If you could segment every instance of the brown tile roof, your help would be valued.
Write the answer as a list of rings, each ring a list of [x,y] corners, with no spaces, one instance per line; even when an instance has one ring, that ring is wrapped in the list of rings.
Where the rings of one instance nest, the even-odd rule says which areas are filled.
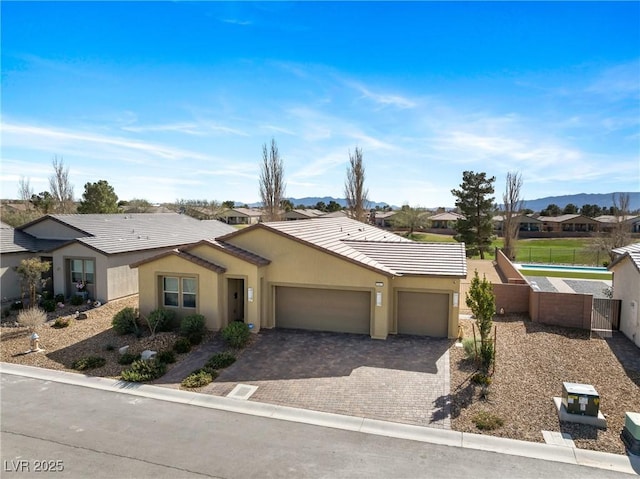
[[[181,251],[188,251],[200,245],[204,244],[253,264],[259,266],[264,266],[270,264],[270,260],[244,249],[231,244],[215,240],[203,240],[196,243],[180,248]]]
[[[593,219],[583,215],[577,214],[563,214],[565,215],[554,216],[539,216],[538,219],[544,222],[551,222],[560,223],[575,220],[579,220],[580,223],[589,223],[594,224],[598,222]]]
[[[178,249],[174,249],[146,259],[130,264],[130,268],[136,268],[144,264],[169,256],[176,256],[217,273],[222,273],[226,272],[226,268],[217,264],[186,252]]]

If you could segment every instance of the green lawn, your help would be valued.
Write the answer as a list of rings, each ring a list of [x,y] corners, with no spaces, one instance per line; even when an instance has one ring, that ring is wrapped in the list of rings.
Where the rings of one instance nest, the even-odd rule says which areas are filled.
[[[612,276],[611,273],[597,273],[585,272],[563,271],[553,271],[549,270],[545,271],[541,270],[527,270],[523,269],[519,271],[525,276],[532,276],[568,278],[581,279],[612,280]]]

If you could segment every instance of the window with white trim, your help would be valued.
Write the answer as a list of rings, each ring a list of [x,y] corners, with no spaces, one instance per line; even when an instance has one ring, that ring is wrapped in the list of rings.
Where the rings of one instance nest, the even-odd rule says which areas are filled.
[[[196,278],[190,277],[174,277],[166,276],[162,278],[162,287],[163,305],[169,307],[190,308],[195,309],[197,305],[197,282]]]

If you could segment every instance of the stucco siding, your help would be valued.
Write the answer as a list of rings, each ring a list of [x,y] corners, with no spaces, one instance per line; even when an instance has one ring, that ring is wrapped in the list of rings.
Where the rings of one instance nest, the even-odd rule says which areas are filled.
[[[625,259],[611,268],[613,272],[613,298],[622,300],[620,318],[620,330],[624,334],[640,348],[640,273],[629,259]]]
[[[2,301],[15,299],[19,299],[21,295],[20,276],[16,273],[15,269],[23,259],[27,259],[36,255],[30,253],[13,253],[9,254],[4,254],[0,255],[0,276],[1,280],[0,284],[2,299]]]
[[[93,286],[92,297],[103,302],[109,299],[108,294],[107,275],[106,271],[107,265],[107,257],[90,248],[78,243],[73,243],[56,250],[51,254],[53,261],[53,276],[54,294],[62,294],[66,297],[70,297],[75,291],[70,284],[70,278],[66,260],[73,259],[93,259],[95,262],[95,282]]]

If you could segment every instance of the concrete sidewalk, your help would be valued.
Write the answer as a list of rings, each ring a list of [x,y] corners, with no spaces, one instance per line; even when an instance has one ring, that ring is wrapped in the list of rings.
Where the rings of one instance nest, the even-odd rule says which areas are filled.
[[[207,395],[151,385],[134,383],[6,363],[0,363],[0,374],[8,374],[138,396],[159,400],[227,411],[232,412],[364,433],[441,445],[452,446],[592,467],[632,474],[640,474],[640,457],[618,455],[569,447],[513,440],[484,435],[402,424],[350,416],[319,412],[237,399]]]

